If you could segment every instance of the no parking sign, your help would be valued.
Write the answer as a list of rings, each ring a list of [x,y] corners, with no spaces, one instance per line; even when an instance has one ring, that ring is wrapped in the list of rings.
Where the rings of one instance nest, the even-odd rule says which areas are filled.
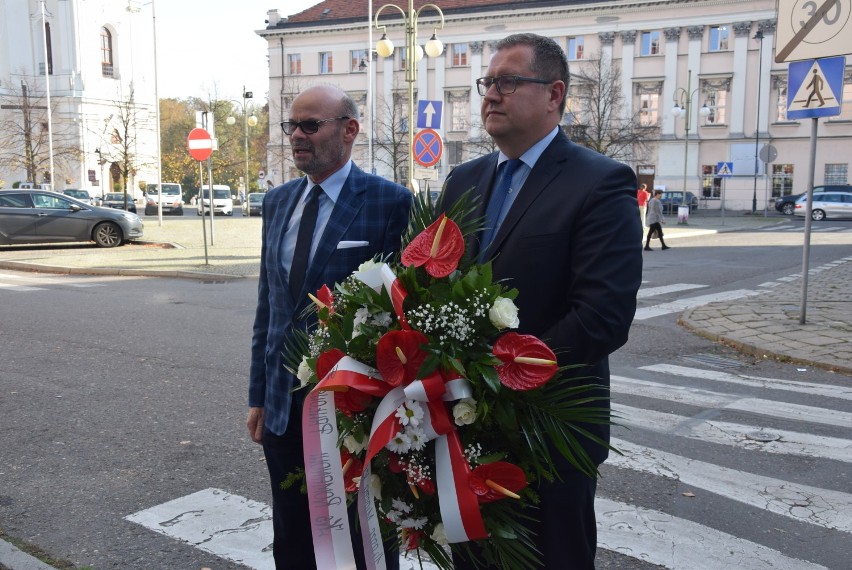
[[[426,128],[420,131],[415,135],[413,142],[413,152],[415,161],[420,165],[424,167],[429,167],[433,166],[439,162],[443,148],[443,144],[440,136],[435,130]]]

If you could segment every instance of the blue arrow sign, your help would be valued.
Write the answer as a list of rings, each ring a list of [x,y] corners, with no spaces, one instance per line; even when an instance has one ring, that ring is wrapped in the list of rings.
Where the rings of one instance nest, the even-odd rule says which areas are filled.
[[[417,128],[421,129],[426,128],[436,129],[440,128],[442,115],[442,101],[422,100],[418,102]]]
[[[823,117],[840,115],[843,96],[843,85],[845,62],[844,56],[794,62],[789,64],[788,77],[787,119],[794,119]]]

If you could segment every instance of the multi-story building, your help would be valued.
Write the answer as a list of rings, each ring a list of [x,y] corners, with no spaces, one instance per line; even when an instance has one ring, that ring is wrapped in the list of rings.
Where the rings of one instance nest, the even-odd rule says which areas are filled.
[[[54,189],[82,188],[97,196],[114,188],[123,190],[126,182],[129,191],[140,197],[139,183],[144,180],[155,181],[157,167],[152,46],[153,41],[151,7],[135,3],[105,0],[0,0],[0,181],[0,187],[27,182],[35,184],[51,183]],[[50,157],[52,153],[54,175],[50,180]]]
[[[765,207],[776,196],[805,191],[807,184],[811,121],[787,119],[788,63],[776,63],[776,0],[658,0],[566,1],[436,0],[444,15],[443,28],[435,10],[427,7],[418,15],[419,45],[423,45],[435,29],[445,48],[441,56],[417,60],[416,99],[443,102],[443,122],[438,130],[445,144],[437,170],[441,181],[455,165],[492,149],[479,120],[480,99],[474,81],[485,74],[496,41],[514,32],[533,32],[554,38],[567,52],[573,76],[595,77],[595,70],[615,70],[609,89],[589,90],[588,80],[572,80],[564,125],[569,134],[580,142],[595,128],[600,139],[608,130],[597,125],[588,97],[613,104],[613,120],[629,121],[636,141],[614,155],[634,167],[642,183],[677,190],[685,188],[699,196],[703,208],[725,208],[745,210]],[[397,48],[389,58],[378,57],[374,50],[380,33],[370,23],[368,0],[325,0],[302,12],[286,16],[270,9],[267,29],[257,32],[268,41],[270,66],[270,141],[267,158],[269,167],[286,180],[299,175],[289,158],[288,141],[276,124],[287,116],[290,102],[301,89],[315,82],[331,82],[347,90],[362,105],[362,129],[354,160],[386,176],[406,181],[408,165],[397,156],[407,149],[407,90],[405,70],[412,63],[405,46],[402,12],[407,12],[407,2],[399,2],[400,10],[382,9],[380,21]],[[814,183],[847,183],[852,144],[852,71],[847,66],[842,92],[833,95],[844,103],[841,116],[820,120]],[[733,162],[733,177],[716,176],[718,163]],[[689,111],[689,131],[682,111],[679,117],[671,112],[677,106]],[[418,9],[427,2],[416,0],[413,5]],[[374,2],[374,14],[384,3]]]

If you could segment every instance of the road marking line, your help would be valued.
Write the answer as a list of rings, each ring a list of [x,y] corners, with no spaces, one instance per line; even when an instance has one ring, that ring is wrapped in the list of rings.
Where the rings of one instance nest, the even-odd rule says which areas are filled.
[[[619,468],[637,471],[680,481],[686,485],[700,488],[735,501],[806,523],[848,533],[852,532],[852,496],[846,493],[804,485],[724,467],[635,444],[613,437],[611,444],[625,455],[610,454],[608,463]]]
[[[4,283],[0,283],[0,288],[6,290],[22,292],[31,291],[35,291],[46,290],[45,288],[37,287],[31,287],[27,286]]]
[[[637,298],[644,298],[656,296],[674,292],[703,288],[707,288],[707,285],[681,283],[663,286],[648,288],[642,288],[638,291]]]
[[[654,365],[643,366],[638,369],[683,377],[694,378],[754,387],[803,393],[825,397],[852,400],[852,387],[827,385],[798,381],[735,374],[726,372],[700,369],[666,364],[658,364]]]
[[[716,570],[720,568],[747,568],[751,570],[828,570],[823,566],[788,557],[777,551],[764,546],[694,522],[658,511],[597,497],[595,503],[598,532],[598,543],[600,547],[654,564],[677,570]]]
[[[708,304],[717,301],[728,301],[762,294],[762,292],[751,290],[742,290],[737,290],[725,291],[701,296],[682,299],[675,301],[638,309],[634,317],[634,321],[647,319],[671,313],[678,312],[691,308]]]
[[[653,382],[613,375],[611,379],[611,392],[620,393],[676,402],[708,408],[744,411],[753,414],[763,415],[793,420],[835,426],[852,428],[852,413],[771,400],[761,399],[686,387]]]
[[[780,438],[774,441],[757,441],[748,437],[750,433],[762,431],[763,427],[711,420],[644,409],[613,403],[612,408],[618,415],[616,422],[620,425],[719,444],[755,451],[796,456],[819,458],[852,463],[852,440],[781,430],[772,428],[765,430]]]

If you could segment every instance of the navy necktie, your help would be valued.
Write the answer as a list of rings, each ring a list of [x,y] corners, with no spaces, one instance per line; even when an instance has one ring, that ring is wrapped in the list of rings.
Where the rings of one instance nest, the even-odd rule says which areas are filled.
[[[484,261],[484,257],[485,253],[497,232],[501,212],[506,199],[511,189],[511,185],[513,174],[522,163],[521,159],[509,159],[504,163],[498,185],[492,193],[486,210],[484,226],[479,252],[480,262]]]
[[[299,227],[295,248],[288,279],[291,293],[297,301],[303,285],[310,256],[314,231],[316,226],[319,208],[319,196],[323,189],[319,185],[315,185],[310,192],[305,203]]]

